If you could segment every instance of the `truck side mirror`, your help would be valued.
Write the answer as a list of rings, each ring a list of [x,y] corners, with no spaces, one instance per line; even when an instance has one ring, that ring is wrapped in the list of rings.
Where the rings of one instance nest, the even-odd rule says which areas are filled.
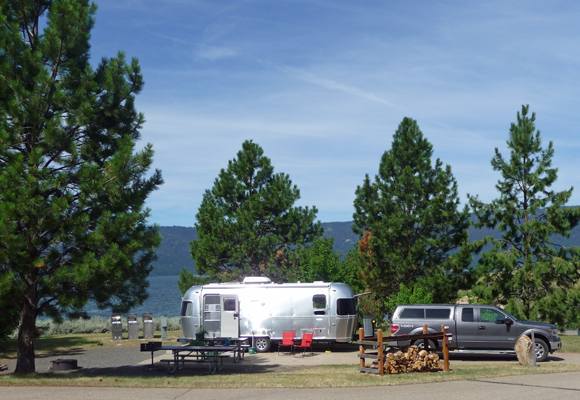
[[[508,318],[505,319],[505,324],[508,325],[512,324],[512,321]]]

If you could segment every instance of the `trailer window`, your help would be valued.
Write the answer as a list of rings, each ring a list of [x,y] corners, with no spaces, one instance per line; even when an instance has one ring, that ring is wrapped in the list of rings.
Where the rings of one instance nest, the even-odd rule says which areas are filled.
[[[181,312],[181,316],[191,316],[193,311],[193,305],[191,301],[183,301],[182,304]]]
[[[344,298],[342,299],[338,299],[337,302],[337,315],[356,315],[354,299],[350,298]]]
[[[224,304],[224,311],[236,312],[236,299],[234,298],[224,298],[223,302]]]
[[[324,295],[314,295],[313,298],[313,307],[315,311],[314,312],[315,315],[323,315],[325,314],[326,304],[326,296]]]

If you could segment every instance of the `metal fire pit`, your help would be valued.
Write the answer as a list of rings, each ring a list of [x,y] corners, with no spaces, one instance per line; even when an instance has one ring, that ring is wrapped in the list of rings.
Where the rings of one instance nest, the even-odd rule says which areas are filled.
[[[51,361],[51,369],[54,371],[66,371],[78,368],[78,364],[76,359],[56,359],[58,360]]]

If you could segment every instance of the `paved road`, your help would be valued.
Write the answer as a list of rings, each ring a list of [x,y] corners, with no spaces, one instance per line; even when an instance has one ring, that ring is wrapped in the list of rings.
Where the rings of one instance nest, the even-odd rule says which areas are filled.
[[[512,377],[507,377],[469,381],[459,381],[386,387],[310,389],[156,389],[110,388],[36,387],[0,387],[0,398],[15,400],[58,400],[97,399],[132,399],[165,400],[205,399],[212,398],[223,400],[286,400],[298,398],[302,400],[359,400],[363,398],[400,398],[461,400],[506,399],[515,400],[576,399],[580,399],[580,373],[563,373]]]
[[[209,398],[240,400],[247,399],[288,400],[293,398],[322,400],[351,399],[359,400],[368,396],[377,397],[387,394],[389,398],[419,398],[460,400],[495,399],[524,399],[528,400],[552,398],[565,399],[580,399],[580,373],[564,373],[497,378],[480,380],[384,387],[328,389],[225,389],[221,390],[175,389],[96,388],[52,387],[0,387],[0,399],[29,400],[126,399],[143,399],[150,400]],[[118,346],[88,349],[75,349],[65,352],[37,358],[37,372],[47,371],[51,361],[58,358],[76,358],[80,367],[79,372],[103,375],[166,375],[162,367],[149,372],[150,353],[141,353],[138,347],[121,344]],[[336,348],[328,353],[323,348],[315,352],[313,357],[299,358],[280,356],[275,353],[249,355],[240,363],[225,362],[223,373],[258,373],[280,371],[308,365],[339,364],[358,364],[357,350],[346,348]],[[517,363],[515,356],[497,355],[477,355],[451,352],[451,363]],[[549,362],[557,363],[563,362],[580,364],[580,354],[559,352],[550,356]],[[0,360],[0,364],[8,363],[9,369],[5,373],[12,373],[16,360]],[[189,371],[193,374],[207,373],[206,367],[202,366],[200,371]],[[158,352],[155,359],[166,358],[165,354]]]

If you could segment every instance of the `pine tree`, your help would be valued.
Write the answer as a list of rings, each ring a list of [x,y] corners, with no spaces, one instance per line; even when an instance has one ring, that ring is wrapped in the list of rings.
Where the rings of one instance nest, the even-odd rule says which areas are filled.
[[[134,96],[141,90],[143,83],[137,60],[127,63],[122,52],[115,58],[102,60],[95,71],[89,63],[89,40],[96,6],[85,0],[0,0],[0,304],[19,314],[16,373],[35,372],[34,341],[36,318],[42,314],[57,320],[83,315],[82,308],[90,299],[103,309],[113,306],[117,312],[140,303],[146,298],[147,276],[160,238],[156,227],[145,224],[149,211],[142,207],[146,198],[163,181],[158,170],[148,179],[144,175],[151,165],[153,152],[150,144],[137,153],[134,149],[144,117],[134,110]]]
[[[333,246],[334,238],[321,237],[314,240],[312,244],[305,247],[297,249],[292,255],[285,271],[281,273],[285,280],[289,282],[311,282],[321,280],[327,282],[341,282],[350,286],[353,290],[357,290],[363,286],[358,265],[351,262],[350,257],[342,262],[340,253],[335,251]]]
[[[517,123],[511,123],[507,144],[510,151],[510,160],[505,160],[497,148],[491,163],[495,171],[501,171],[502,178],[496,186],[501,196],[486,205],[476,197],[469,199],[478,220],[476,227],[496,228],[502,233],[502,238],[497,240],[490,237],[484,238],[478,245],[492,244],[492,248],[483,254],[478,264],[479,280],[473,290],[474,298],[483,303],[505,305],[507,310],[519,318],[551,321],[561,325],[567,322],[571,326],[578,326],[579,319],[577,310],[580,303],[580,292],[577,286],[579,280],[580,248],[566,248],[554,242],[559,237],[570,237],[570,230],[580,222],[580,210],[576,208],[565,208],[574,188],[557,193],[549,189],[557,179],[557,169],[552,167],[553,145],[550,141],[547,149],[542,148],[540,135],[535,126],[535,114],[529,115],[529,106],[525,105],[517,116]]]
[[[275,174],[269,158],[264,156],[262,148],[250,140],[243,143],[241,151],[237,153],[237,157],[229,161],[227,169],[222,169],[211,190],[206,191],[196,217],[197,221],[195,225],[199,238],[191,243],[192,257],[195,261],[197,271],[218,280],[236,279],[247,276],[269,276],[278,280],[277,269],[287,263],[290,254],[296,246],[301,247],[323,234],[321,224],[315,221],[317,208],[295,207],[294,203],[300,198],[300,192],[285,173]]]
[[[181,293],[184,294],[193,286],[200,286],[211,283],[209,279],[205,277],[201,276],[197,276],[190,272],[186,268],[182,268],[182,269],[179,275],[178,283],[178,287]]]
[[[469,212],[467,206],[460,210],[456,182],[449,166],[444,167],[438,158],[432,166],[433,146],[425,139],[416,122],[409,118],[404,118],[393,137],[392,148],[382,155],[378,174],[373,181],[366,175],[362,186],[357,187],[354,204],[353,231],[361,237],[358,248],[362,261],[363,277],[369,288],[384,301],[399,291],[401,283],[410,289],[418,283],[433,292],[435,302],[454,300],[458,290],[468,284],[470,274],[464,272],[470,261],[470,253],[467,248],[459,250],[469,240],[467,231]]]

